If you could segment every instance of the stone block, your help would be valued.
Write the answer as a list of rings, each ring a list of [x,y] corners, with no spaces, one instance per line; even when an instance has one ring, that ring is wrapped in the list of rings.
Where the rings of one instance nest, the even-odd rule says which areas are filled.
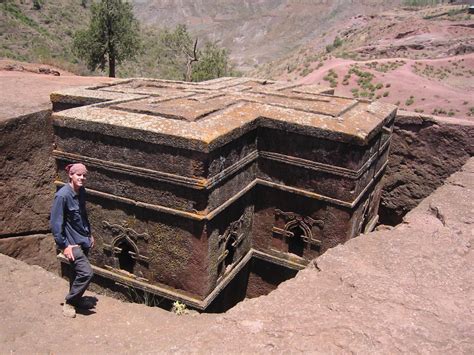
[[[330,248],[372,228],[375,224],[380,196],[380,181],[385,169],[396,106],[333,96],[324,88],[246,78],[221,78],[201,83],[191,83],[146,79],[131,79],[112,84],[52,93],[55,146],[54,155],[58,170],[58,187],[68,181],[63,169],[66,164],[80,160],[89,168],[88,191],[90,217],[97,245],[91,256],[96,272],[113,280],[172,299],[177,299],[199,309],[206,309],[257,254],[262,263],[271,263],[294,270],[300,270],[313,258]]]

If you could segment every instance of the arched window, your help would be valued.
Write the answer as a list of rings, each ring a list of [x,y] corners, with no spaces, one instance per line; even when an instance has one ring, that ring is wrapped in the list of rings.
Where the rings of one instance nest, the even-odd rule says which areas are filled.
[[[272,229],[273,237],[286,240],[288,253],[290,253],[302,258],[305,258],[305,250],[312,250],[320,253],[322,242],[312,233],[315,228],[319,235],[325,223],[321,220],[316,220],[308,216],[301,215],[291,212],[284,212],[278,209],[275,209],[275,223]]]
[[[297,225],[292,228],[288,231],[293,235],[289,238],[288,243],[288,252],[289,252],[298,256],[303,257],[305,248],[307,244],[306,241],[308,239],[305,234],[305,230],[299,225]]]
[[[136,253],[136,252],[126,239],[124,240],[123,240],[117,245],[117,249],[121,249],[117,256],[119,265],[119,268],[133,274],[136,261],[133,257]]]
[[[105,265],[106,267],[127,272],[131,276],[135,276],[143,278],[143,273],[139,270],[143,267],[148,268],[149,261],[148,257],[140,253],[137,243],[140,240],[148,242],[150,236],[146,233],[138,233],[132,229],[124,226],[103,221],[104,226],[106,230],[110,230],[113,237],[110,244],[106,243],[103,244],[104,250],[107,257],[110,257],[109,262],[111,265]],[[137,271],[136,267],[138,262],[140,266]]]

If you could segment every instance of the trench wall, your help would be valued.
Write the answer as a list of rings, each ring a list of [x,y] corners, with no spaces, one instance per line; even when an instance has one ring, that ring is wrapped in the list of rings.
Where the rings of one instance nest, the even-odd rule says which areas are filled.
[[[384,224],[395,225],[401,222],[404,215],[416,206],[436,189],[441,186],[446,178],[461,168],[474,153],[474,120],[461,119],[423,115],[413,112],[399,110],[395,122],[387,170],[383,180],[383,189],[380,208],[379,207],[380,222]]]
[[[49,232],[49,213],[54,193],[54,187],[51,183],[54,179],[55,169],[54,160],[51,155],[53,136],[52,126],[50,122],[51,110],[43,110],[38,112],[0,121],[0,252],[32,264],[39,265],[49,270],[55,269],[57,265],[55,258],[53,239]]]

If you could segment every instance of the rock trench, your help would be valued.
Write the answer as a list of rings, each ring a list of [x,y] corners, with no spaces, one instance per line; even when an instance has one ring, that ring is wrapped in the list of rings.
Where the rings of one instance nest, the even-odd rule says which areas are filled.
[[[107,352],[112,349],[117,353],[141,352],[210,353],[286,352],[341,353],[349,352],[432,353],[472,353],[474,349],[472,338],[474,319],[472,312],[472,271],[474,159],[470,159],[464,167],[405,217],[403,223],[389,231],[380,231],[360,236],[330,250],[317,259],[317,267],[309,267],[268,295],[243,302],[222,315],[196,314],[180,316],[143,305],[124,303],[106,296],[97,296],[99,301],[95,310],[72,319],[62,317],[60,304],[67,286],[66,281],[36,266],[31,266],[0,254],[0,310],[3,322],[0,338],[0,352],[77,352]]]

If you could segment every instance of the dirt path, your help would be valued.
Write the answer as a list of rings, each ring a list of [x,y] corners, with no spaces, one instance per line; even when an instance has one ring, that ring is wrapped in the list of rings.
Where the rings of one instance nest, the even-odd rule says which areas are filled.
[[[450,177],[447,183],[408,214],[404,223],[392,230],[381,231],[359,237],[329,251],[317,260],[317,267],[308,268],[267,296],[243,302],[225,314],[179,316],[142,305],[123,303],[105,296],[97,296],[98,302],[95,312],[72,319],[61,317],[61,304],[67,285],[66,281],[46,271],[0,255],[0,353],[148,353],[167,352],[190,353],[244,353],[291,352],[343,353],[347,352],[370,353],[431,353],[470,354],[474,353],[473,278],[473,257],[472,253],[474,216],[474,158],[461,171]]]

